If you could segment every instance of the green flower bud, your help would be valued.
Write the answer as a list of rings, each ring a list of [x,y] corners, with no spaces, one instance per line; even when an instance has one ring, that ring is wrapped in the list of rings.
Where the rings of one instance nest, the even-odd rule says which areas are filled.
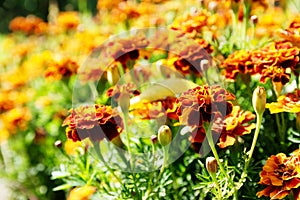
[[[126,113],[127,114],[129,110],[130,104],[130,97],[129,93],[125,92],[121,93],[121,94],[119,98],[119,102],[118,102],[121,109],[124,114]]]
[[[158,140],[161,145],[164,146],[168,145],[172,140],[172,133],[170,129],[167,125],[164,125],[160,127],[158,131]]]
[[[253,95],[252,102],[254,109],[256,113],[262,115],[264,113],[266,104],[266,92],[264,88],[265,87],[261,87],[259,86],[254,90]]]
[[[218,168],[217,160],[213,157],[207,157],[206,162],[206,168],[208,172],[212,173],[216,173]]]

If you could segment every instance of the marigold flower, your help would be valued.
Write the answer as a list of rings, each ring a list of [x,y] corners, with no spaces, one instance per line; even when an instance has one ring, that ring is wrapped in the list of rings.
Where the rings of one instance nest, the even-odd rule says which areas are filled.
[[[135,105],[133,110],[131,112],[132,115],[137,116],[142,118],[140,119],[155,119],[166,116],[167,117],[171,119],[178,120],[178,117],[176,113],[177,108],[175,103],[177,98],[173,97],[167,97],[167,98],[155,101],[150,102],[146,101],[141,102]]]
[[[64,145],[64,149],[66,153],[66,154],[71,155],[76,155],[76,153],[79,147],[82,147],[83,145],[81,141],[77,141],[75,142],[70,139],[67,139],[67,140]]]
[[[110,42],[107,45],[106,51],[106,55],[107,57],[111,57],[122,64],[125,69],[127,68],[126,64],[128,60],[134,60],[138,59],[139,55],[139,49],[143,49],[146,48],[149,43],[144,34],[140,33],[136,35],[128,37],[129,38],[120,38]]]
[[[191,135],[190,140],[194,149],[198,152],[200,148],[202,143],[206,136],[206,132],[204,126],[204,122],[213,123],[214,125],[213,130],[219,133],[222,131],[224,117],[232,112],[232,103],[227,101],[235,99],[235,97],[224,89],[219,86],[211,86],[206,85],[202,86],[198,86],[185,92],[178,98],[176,103],[177,109],[177,115],[179,116],[179,120],[180,124],[190,126],[191,128]],[[222,139],[226,138],[225,134]]]
[[[68,138],[73,140],[74,142],[84,140],[82,139],[89,138],[93,141],[100,141],[107,137],[107,139],[111,141],[115,138],[119,136],[123,129],[123,123],[121,118],[119,114],[114,110],[111,107],[97,104],[93,106],[81,106],[77,108],[70,110],[71,114],[63,121],[63,126],[69,125],[66,129],[66,133]]]
[[[204,71],[207,69],[200,65],[203,60],[209,61],[210,59],[209,55],[201,45],[196,43],[192,43],[188,44],[184,43],[184,44],[180,42],[180,43],[175,44],[170,47],[170,52],[179,52],[177,58],[174,62],[173,64],[176,70],[180,71],[181,73],[186,75],[187,74],[193,73],[199,75]]]
[[[232,103],[226,101],[235,99],[235,97],[224,89],[219,86],[211,86],[205,85],[203,86],[198,86],[185,92],[178,98],[177,103],[177,112],[181,124],[193,126],[199,126],[203,125],[203,122],[209,122],[213,119],[215,114],[224,111],[227,113],[220,113],[225,116],[230,113],[232,109]]]
[[[98,0],[97,3],[97,8],[98,10],[105,9],[111,10],[111,9],[116,7],[120,4],[119,3],[123,1],[124,0],[117,0],[113,1],[107,0]]]
[[[78,13],[77,12],[69,11],[67,12],[60,12],[58,16],[57,17],[57,26],[63,30],[65,31],[70,30],[76,29],[77,27],[80,23],[80,18]]]
[[[77,73],[79,66],[76,62],[69,59],[63,59],[62,61],[58,62],[54,62],[50,64],[48,65],[50,65],[47,69],[45,73],[45,77],[49,79],[60,80],[60,79],[69,77]]]
[[[67,199],[68,200],[86,200],[90,199],[90,198],[96,191],[96,187],[86,185],[82,187],[77,187],[71,190]]]
[[[252,12],[252,14],[255,14],[259,16],[259,18],[258,22],[255,27],[255,35],[257,38],[272,37],[274,34],[274,30],[280,29],[282,25],[285,22],[286,18],[285,13],[282,8],[277,8],[275,9],[268,9],[264,12],[262,13],[261,11],[257,10],[259,12]],[[273,20],[274,18],[275,15],[277,20]]]
[[[140,91],[136,89],[135,90],[136,86],[132,83],[127,83],[122,85],[118,84],[108,89],[106,93],[108,97],[112,97],[115,102],[118,102],[119,98],[120,97],[122,93],[126,93],[131,94],[135,96],[139,95],[140,93]]]
[[[292,93],[289,93],[285,95],[278,97],[277,102],[274,102],[266,104],[266,108],[269,108],[272,115],[274,113],[285,112],[296,113],[300,113],[300,90],[298,89],[294,89],[296,90]]]
[[[241,136],[245,134],[250,134],[251,130],[255,128],[255,124],[253,123],[249,124],[249,122],[253,120],[256,116],[249,111],[242,111],[239,106],[233,106],[232,112],[226,116],[225,121],[221,135],[219,139],[218,146],[221,148],[225,148],[234,144],[238,136]]]
[[[198,12],[184,16],[175,20],[171,26],[171,29],[180,31],[181,32],[187,34],[192,37],[193,37],[203,29],[209,27],[208,25],[211,25],[209,19],[210,15],[207,11],[203,10],[202,12]]]
[[[274,42],[261,49],[261,51],[253,55],[252,59],[255,64],[257,68],[259,68],[258,72],[261,72],[262,78],[261,76],[261,81],[265,81],[266,78],[271,78],[273,82],[280,82],[284,85],[289,82],[290,75],[287,71],[288,68],[297,75],[296,66],[299,62],[299,49],[288,42]]]
[[[273,42],[261,49],[252,51],[238,51],[230,55],[221,65],[225,70],[225,77],[231,79],[235,79],[238,73],[244,74],[248,73],[251,75],[260,74],[261,76],[260,81],[265,82],[266,79],[269,78],[276,83],[280,82],[283,86],[284,85],[289,82],[291,75],[289,71],[292,71],[295,75],[299,75],[297,69],[297,65],[299,62],[299,49],[288,42]]]
[[[242,51],[237,51],[234,53],[228,56],[228,57],[221,65],[221,67],[225,68],[226,70],[225,76],[226,78],[234,80],[238,74],[238,73],[247,74],[247,73],[251,74],[255,74],[256,72],[254,65],[251,59],[251,54],[249,51],[241,50]]]
[[[300,187],[300,155],[297,153],[289,157],[282,153],[278,153],[280,154],[270,156],[264,165],[263,170],[260,174],[261,178],[259,183],[267,186],[265,189],[257,193],[258,197],[264,196],[268,196],[272,199],[282,199],[288,195],[292,192],[294,193],[295,199],[300,199],[300,192],[299,194]]]
[[[299,47],[300,47],[300,15],[299,15],[295,17],[293,21],[292,21],[287,29],[278,29],[275,33],[284,39]]]
[[[47,32],[48,26],[42,19],[32,15],[30,15],[26,17],[16,17],[12,20],[11,21],[9,25],[10,30],[14,31],[12,32],[16,32],[18,31],[23,32],[29,35],[32,34],[37,34],[37,35],[41,34],[45,34]]]
[[[15,133],[19,130],[25,130],[27,127],[28,122],[31,120],[31,114],[28,108],[20,107],[16,107],[6,112],[2,113],[0,117],[0,121],[2,121],[3,125],[7,131],[8,130],[11,134]]]

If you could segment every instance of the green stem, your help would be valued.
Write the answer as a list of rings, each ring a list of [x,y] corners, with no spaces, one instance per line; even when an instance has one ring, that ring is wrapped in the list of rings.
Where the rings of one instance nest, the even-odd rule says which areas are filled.
[[[214,144],[211,132],[211,125],[206,132],[206,137],[210,147],[215,158],[216,159],[221,172],[228,180],[229,178],[229,177],[224,168],[219,158],[217,151],[215,147],[215,144]]]
[[[285,140],[286,126],[284,115],[283,111],[281,114],[280,112],[281,117],[282,127],[281,126],[282,130],[281,135],[281,140],[282,138],[281,142],[284,142]]]
[[[206,133],[206,137],[213,154],[217,162],[221,172],[223,174],[233,187],[235,187],[235,185],[232,179],[231,180],[229,176],[226,172],[221,162],[220,161],[217,151],[215,147],[215,145],[213,141],[211,130],[212,122],[210,126],[207,130]],[[234,197],[237,197],[237,192],[235,189],[234,193]],[[236,199],[238,198],[233,198]]]
[[[210,175],[212,179],[215,184],[217,189],[218,197],[216,197],[220,200],[222,200],[222,195],[221,190],[216,177],[216,173],[211,173],[209,172]]]
[[[122,180],[117,176],[104,159],[102,154],[101,151],[100,147],[99,142],[93,142],[93,145],[95,150],[97,154],[99,159],[101,160],[104,165],[109,171],[118,181],[121,185],[122,187]]]
[[[279,117],[280,113],[276,113],[275,115],[277,127],[278,129],[278,131],[280,142],[283,142],[284,140],[285,135],[284,137],[283,127],[283,124],[281,124],[280,115]]]
[[[163,173],[167,163],[168,157],[168,147],[170,146],[164,146],[163,149],[164,157],[164,161],[162,166],[160,170],[160,172],[155,182],[150,189],[147,190],[145,196],[141,199],[146,200],[147,200],[149,196],[159,181]]]
[[[128,112],[123,112],[124,124],[124,129],[126,133],[127,141],[127,148],[128,148],[130,163],[129,161],[132,176],[133,178],[134,187],[137,195],[137,199],[140,199],[140,193],[137,186],[136,181],[136,177],[134,171],[133,173],[134,169],[134,156],[132,156],[132,150],[130,146],[130,135],[128,125]]]
[[[259,114],[257,114],[257,120],[256,127],[255,131],[254,136],[251,147],[248,153],[248,158],[245,163],[244,170],[245,171],[242,171],[246,173],[250,162],[254,151],[254,149],[256,145],[260,129],[261,126],[263,113]]]

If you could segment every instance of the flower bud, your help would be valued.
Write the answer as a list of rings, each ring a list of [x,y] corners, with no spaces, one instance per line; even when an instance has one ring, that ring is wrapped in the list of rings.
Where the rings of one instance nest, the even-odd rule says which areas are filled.
[[[258,17],[256,15],[252,15],[250,18],[251,21],[255,26],[258,22]]]
[[[167,125],[164,125],[160,127],[158,131],[158,140],[161,145],[164,146],[168,145],[172,140],[172,133],[170,129]]]
[[[152,143],[155,144],[156,144],[158,139],[156,135],[152,135],[151,138]]]
[[[118,100],[120,101],[118,102],[121,109],[123,113],[128,113],[130,105],[130,96],[128,92],[122,92]]]
[[[264,88],[265,87],[261,87],[259,86],[254,90],[253,95],[252,102],[254,109],[257,114],[261,114],[262,115],[265,110],[266,102],[266,92]]]
[[[54,145],[58,148],[61,148],[62,146],[62,141],[60,140],[56,140],[58,141],[55,141]]]
[[[206,168],[208,172],[212,173],[216,173],[218,168],[217,160],[213,157],[207,157],[206,162]]]

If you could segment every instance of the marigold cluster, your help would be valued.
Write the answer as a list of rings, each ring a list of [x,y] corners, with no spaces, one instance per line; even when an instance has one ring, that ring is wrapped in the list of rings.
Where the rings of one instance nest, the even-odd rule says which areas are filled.
[[[225,74],[226,78],[231,79],[235,79],[238,73],[245,74],[249,73],[250,75],[261,74],[261,81],[264,82],[269,78],[276,83],[280,83],[284,85],[289,82],[291,75],[291,71],[296,75],[298,75],[297,69],[297,65],[299,62],[299,49],[288,42],[273,42],[261,49],[252,51],[238,51],[232,54],[222,63],[222,67],[225,68]]]
[[[300,156],[299,151],[295,151],[293,155],[289,156],[289,157],[282,153],[269,157],[264,166],[263,170],[260,174],[260,180],[259,184],[268,186],[263,190],[257,193],[258,197],[264,196],[268,196],[272,199],[282,199],[288,195],[292,192],[294,195],[294,199],[300,199]]]
[[[47,33],[48,29],[48,24],[42,20],[42,19],[32,15],[30,15],[26,17],[17,17],[12,20],[11,21],[9,25],[10,30],[16,32],[22,32],[29,35],[31,34],[35,34],[40,35],[38,34],[43,34]]]

